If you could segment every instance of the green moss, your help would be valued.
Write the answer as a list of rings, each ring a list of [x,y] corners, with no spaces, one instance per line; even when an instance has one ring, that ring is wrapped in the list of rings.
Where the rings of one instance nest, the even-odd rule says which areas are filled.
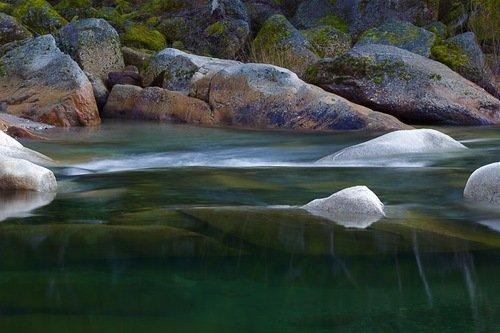
[[[165,38],[159,31],[150,29],[146,26],[141,24],[133,24],[127,28],[125,32],[122,36],[122,42],[127,46],[139,48],[143,48],[156,51],[162,50],[166,46],[166,42]]]
[[[391,61],[387,60],[381,61],[377,61],[368,56],[354,57],[348,54],[338,57],[333,60],[317,65],[321,67],[321,71],[318,69],[310,68],[307,73],[306,80],[311,83],[320,84],[331,82],[333,80],[339,83],[352,78],[359,79],[365,79],[370,80],[379,85],[387,78],[395,79],[396,78],[407,81],[412,78],[411,73],[406,70],[405,64],[401,61]]]
[[[407,29],[396,31],[387,31],[385,27],[373,28],[368,30],[364,32],[361,36],[360,40],[366,39],[370,40],[376,43],[383,41],[392,45],[402,45],[411,41],[419,37],[420,32],[418,27],[414,26],[409,26],[405,28]]]
[[[461,48],[462,47],[452,43],[436,42],[431,49],[432,58],[444,64],[453,69],[455,69],[466,65],[468,61],[468,57]]]
[[[223,21],[217,21],[217,22],[208,26],[204,31],[210,35],[215,35],[224,33],[226,29],[226,26]]]
[[[13,6],[11,4],[3,2],[0,2],[0,12],[5,12],[3,13],[11,14],[12,10],[13,10]]]
[[[0,60],[0,77],[4,77],[6,76],[6,72],[4,68],[3,64]]]
[[[345,33],[349,33],[349,28],[347,24],[343,19],[336,15],[327,15],[325,16],[319,20],[319,23],[331,26]]]
[[[180,50],[184,50],[185,48],[185,46],[183,42],[181,41],[175,41],[172,43],[172,47]]]
[[[12,10],[12,15],[22,22],[25,25],[33,32],[40,34],[53,33],[68,22],[45,0],[24,0],[19,2],[17,6]]]
[[[440,81],[442,78],[442,76],[438,74],[434,73],[430,75],[429,74],[429,79],[433,80],[434,81]]]
[[[290,24],[287,20],[283,15],[274,15],[267,20],[264,24],[256,37],[253,42],[253,46],[256,51],[272,50],[277,48],[280,43],[293,35],[289,25]]]
[[[139,8],[137,12],[140,16],[145,15],[143,16],[162,15],[166,13],[177,11],[182,9],[189,5],[189,1],[175,0],[151,0],[149,1],[145,1],[143,5]]]
[[[351,43],[350,36],[330,26],[321,26],[323,27],[312,28],[301,32],[311,44],[315,53],[321,58],[328,57],[334,57],[346,53],[350,49]]]

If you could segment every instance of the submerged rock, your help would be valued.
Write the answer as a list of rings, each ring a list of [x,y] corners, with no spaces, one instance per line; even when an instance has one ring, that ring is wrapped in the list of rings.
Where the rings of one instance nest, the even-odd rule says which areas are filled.
[[[459,75],[440,63],[402,49],[387,45],[369,44],[354,47],[345,55],[331,59],[323,59],[308,70],[307,80],[352,101],[392,115],[407,123],[454,125],[477,125],[500,124],[500,101],[493,97],[478,86]]]
[[[252,43],[254,62],[268,63],[287,68],[298,74],[300,76],[304,73],[308,66],[318,60],[318,56],[312,51],[313,47],[309,41],[282,15],[272,15],[264,24]]]
[[[429,57],[431,53],[431,49],[437,37],[432,32],[416,26],[408,22],[402,21],[390,21],[379,26],[365,31],[361,36],[356,45],[377,44],[392,45],[426,57]]]
[[[42,192],[56,192],[57,188],[57,184],[56,179],[52,171],[22,159],[5,157],[0,154],[0,190],[28,190]]]
[[[25,41],[16,47],[6,52],[0,59],[2,65],[3,72],[0,76],[0,100],[3,104],[2,111],[37,121],[59,126],[94,125],[99,123],[100,121],[91,83],[76,62],[57,48],[54,38],[50,34]]]
[[[208,101],[214,113],[219,115],[223,125],[251,128],[271,129],[320,130],[361,130],[366,129],[377,130],[400,129],[407,127],[392,117],[352,103],[341,97],[326,92],[318,87],[307,84],[298,78],[296,74],[286,69],[264,64],[243,64],[228,67],[217,72],[211,77],[208,95]],[[202,81],[196,81],[192,90],[205,92],[206,83]],[[195,97],[201,98],[204,94]],[[198,85],[203,86],[199,90]]]
[[[355,186],[338,192],[327,198],[317,199],[302,207],[304,209],[315,215],[337,222],[347,227],[358,228],[365,228],[385,216],[384,205],[376,195],[367,186]]]
[[[204,102],[200,100],[186,96],[178,92],[171,91],[157,87],[149,87],[144,89],[136,86],[128,85],[115,85],[112,90],[103,111],[102,116],[108,118],[143,119],[152,120],[184,122],[198,124],[214,124],[214,118],[209,106]]]
[[[32,37],[32,35],[29,31],[18,22],[15,18],[4,13],[0,11],[0,45],[12,42],[17,40],[21,40]]]
[[[369,160],[388,156],[414,154],[435,153],[441,153],[466,149],[466,147],[446,134],[430,129],[416,129],[414,130],[405,130],[395,131],[381,136],[369,141],[353,146],[344,149],[332,155],[327,156],[319,160],[317,163],[327,164],[332,162],[357,161]]]
[[[59,48],[64,52],[70,55],[80,66],[84,71],[103,79],[107,78],[108,73],[114,71],[123,70],[124,63],[119,35],[113,27],[106,21],[102,19],[84,19],[78,21],[72,22],[60,29],[56,37]]]
[[[469,200],[481,203],[496,205],[500,204],[500,162],[495,163],[484,166],[476,170],[470,177],[467,182],[464,192],[464,197]]]

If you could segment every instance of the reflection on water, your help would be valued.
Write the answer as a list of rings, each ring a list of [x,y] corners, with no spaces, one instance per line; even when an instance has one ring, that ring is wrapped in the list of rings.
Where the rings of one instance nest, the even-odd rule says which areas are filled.
[[[30,212],[43,206],[47,205],[55,199],[55,193],[42,193],[27,191],[16,191],[12,192],[0,192],[0,222],[12,217],[28,217]]]
[[[414,161],[407,168],[387,160],[385,165],[352,167],[314,167],[314,160],[372,137],[365,133],[295,134],[284,132],[250,132],[152,124],[117,122],[90,131],[54,129],[47,142],[25,144],[62,162],[55,170],[62,191],[56,197],[42,199],[26,194],[0,199],[0,313],[0,330],[7,332],[41,331],[58,332],[325,332],[337,331],[364,332],[436,331],[489,332],[498,329],[499,315],[500,235],[495,227],[500,217],[498,210],[487,210],[462,202],[462,191],[469,174],[479,166],[496,161],[500,155],[500,129],[444,129],[471,148],[466,154],[434,156]],[[376,220],[339,216],[318,216],[298,208],[314,199],[325,197],[343,188],[363,184],[373,189],[388,208],[387,217]]]

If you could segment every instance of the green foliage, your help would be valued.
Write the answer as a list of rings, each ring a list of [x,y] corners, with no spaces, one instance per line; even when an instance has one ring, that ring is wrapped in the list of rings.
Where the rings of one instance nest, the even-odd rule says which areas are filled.
[[[18,3],[16,7],[12,11],[12,15],[29,28],[33,32],[40,34],[53,33],[68,22],[45,0],[23,0]]]
[[[331,26],[345,33],[349,33],[349,28],[347,24],[343,19],[336,15],[327,15],[320,19],[319,23]]]
[[[161,50],[166,47],[166,42],[165,38],[159,31],[150,29],[146,26],[142,24],[132,24],[127,28],[125,32],[122,36],[122,42],[127,46],[152,50],[157,51]]]

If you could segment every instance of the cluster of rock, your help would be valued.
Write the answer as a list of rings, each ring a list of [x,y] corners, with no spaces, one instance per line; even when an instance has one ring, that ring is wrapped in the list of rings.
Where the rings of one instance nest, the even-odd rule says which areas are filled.
[[[340,163],[381,158],[389,158],[393,156],[416,156],[424,154],[431,154],[453,152],[468,149],[466,147],[449,136],[435,130],[425,129],[417,130],[402,130],[383,135],[372,140],[347,148],[321,159],[316,163],[323,164],[336,164]],[[386,216],[383,204],[374,192],[364,186],[356,186],[339,191],[327,198],[313,200],[302,207],[312,214],[335,222],[350,228],[366,228],[375,222]],[[482,167],[473,172],[468,180],[464,190],[464,197],[467,201],[491,208],[498,208],[500,201],[500,161]]]
[[[53,7],[48,2],[24,0],[2,9],[12,15],[0,13],[0,111],[59,126],[94,125],[100,123],[100,117],[113,117],[177,121],[217,126],[232,126],[267,129],[277,128],[303,130],[354,130],[365,129],[386,130],[406,128],[405,124],[486,125],[500,123],[500,102],[491,70],[474,34],[467,32],[446,38],[449,30],[439,20],[439,8],[427,1],[399,1],[395,3],[387,0],[331,1],[327,0],[283,1],[242,1],[238,0],[146,2],[135,4],[123,1],[119,12],[134,12],[132,21],[122,26],[118,21],[121,15],[110,6],[110,15],[104,15],[97,8],[76,4],[70,8],[60,3]],[[109,20],[93,18],[68,21],[74,17],[105,17]],[[158,33],[165,39],[160,44],[153,37]],[[144,30],[147,25],[155,27],[154,33]],[[155,22],[146,19],[157,14]],[[157,54],[141,50],[146,47]]]

